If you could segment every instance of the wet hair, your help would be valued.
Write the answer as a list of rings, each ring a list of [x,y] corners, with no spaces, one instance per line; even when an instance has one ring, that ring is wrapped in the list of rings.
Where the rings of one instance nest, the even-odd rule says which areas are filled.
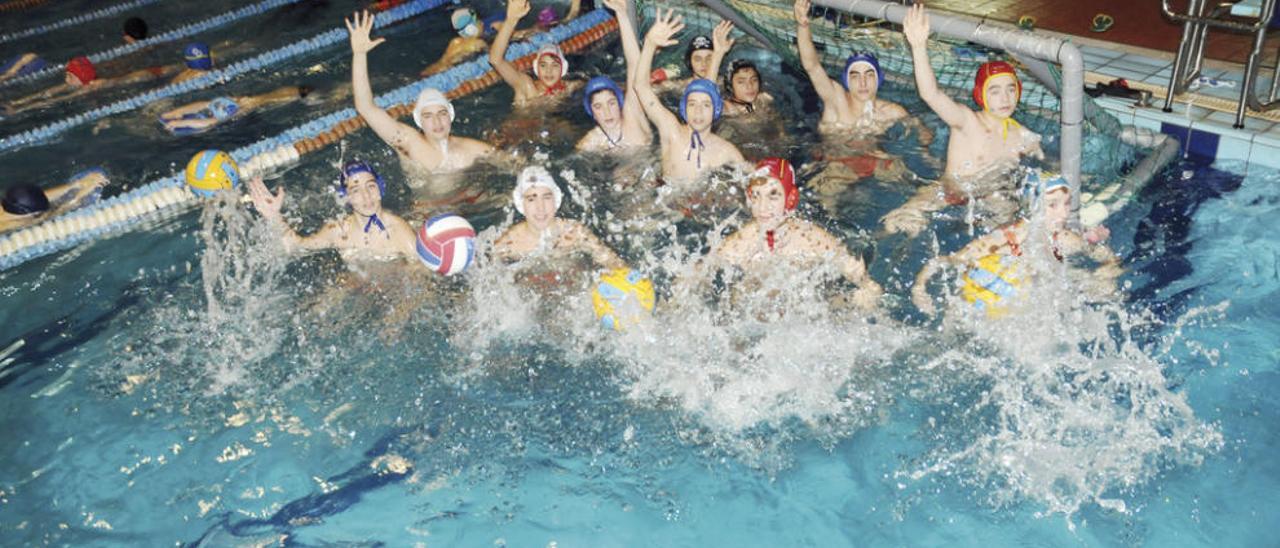
[[[23,215],[39,213],[46,211],[50,208],[50,203],[43,190],[33,184],[19,184],[6,190],[0,204],[5,212],[15,215]]]
[[[124,34],[136,40],[145,40],[149,34],[147,23],[143,19],[136,17],[131,17],[124,22],[123,29]]]
[[[761,76],[759,70],[751,60],[739,58],[732,61],[725,73],[723,86],[728,92],[729,96],[736,99],[736,90],[733,88],[732,79],[739,71],[748,70],[755,72],[758,78]]]

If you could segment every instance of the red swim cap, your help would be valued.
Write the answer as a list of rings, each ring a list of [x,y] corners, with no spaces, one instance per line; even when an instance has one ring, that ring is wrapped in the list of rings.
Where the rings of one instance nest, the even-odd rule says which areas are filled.
[[[1012,76],[1016,85],[1017,99],[1020,99],[1022,88],[1020,81],[1014,68],[1011,64],[1003,61],[993,61],[982,64],[978,69],[972,93],[974,100],[979,106],[985,110],[987,109],[985,97],[988,83],[993,77],[1006,74]]]
[[[96,71],[91,61],[86,56],[81,56],[71,59],[66,66],[66,72],[73,75],[83,84],[88,84],[96,78]]]
[[[794,210],[798,205],[799,195],[792,166],[787,160],[775,157],[761,159],[756,165],[756,175],[763,175],[780,182],[784,190],[786,211]]]

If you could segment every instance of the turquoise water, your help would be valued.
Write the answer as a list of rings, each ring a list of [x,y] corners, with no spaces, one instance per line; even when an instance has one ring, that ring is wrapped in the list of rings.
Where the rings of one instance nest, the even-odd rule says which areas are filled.
[[[413,283],[393,269],[347,274],[332,254],[284,262],[237,207],[217,203],[0,274],[2,345],[23,341],[0,371],[0,418],[8,442],[0,446],[0,533],[6,544],[121,545],[172,543],[217,546],[286,540],[297,545],[665,545],[1267,545],[1277,512],[1268,504],[1280,478],[1270,456],[1278,448],[1275,351],[1278,240],[1266,228],[1280,201],[1280,174],[1239,164],[1207,166],[1189,159],[1158,177],[1135,203],[1110,220],[1113,246],[1125,259],[1130,298],[1123,307],[1050,314],[986,338],[920,320],[904,302],[890,303],[894,322],[820,313],[808,294],[784,321],[763,323],[692,302],[651,330],[615,337],[596,330],[583,299],[535,301],[494,268],[478,267],[466,279]],[[188,142],[163,140],[149,118],[121,116],[109,127],[0,157],[7,172],[43,181],[75,166],[105,164],[117,182],[113,192],[168,172],[199,147],[233,148],[327,111],[323,106],[297,104]],[[934,242],[875,237],[872,222],[914,190],[909,183],[865,180],[825,210],[810,193],[802,209],[870,257],[872,275],[898,296]],[[601,234],[653,197],[641,190],[610,188],[609,161],[569,156],[567,145],[544,136],[519,148],[549,153],[553,171],[574,170],[571,196],[593,196],[590,208],[570,199],[561,214],[589,221]],[[338,157],[370,157],[393,183],[404,177],[379,140],[362,131],[281,174],[305,228],[339,211],[329,189]],[[376,91],[405,82],[439,46],[446,23],[436,14],[396,28],[372,57]],[[627,259],[653,273],[663,291],[707,238],[708,223],[685,219],[654,238],[612,238]],[[334,86],[346,78],[348,52],[337,47],[235,87],[265,88],[304,77]],[[461,135],[495,134],[487,120],[505,114],[511,91],[496,88],[459,101]],[[788,123],[789,138],[743,147],[806,161],[812,131]],[[789,114],[813,121],[812,98],[780,90],[805,88],[792,74],[768,70]],[[511,168],[497,164],[469,172],[470,183],[502,194],[510,187]],[[483,231],[506,223],[511,212],[483,202],[461,209]],[[935,222],[942,250],[958,247],[966,228],[960,221]],[[332,26],[347,7],[334,4],[299,31],[302,36]],[[400,184],[388,202],[396,211],[412,211],[413,195]],[[573,104],[563,109],[575,135],[590,126]],[[908,164],[924,172],[931,152],[907,149]],[[902,90],[889,90],[915,113],[925,109]],[[607,59],[578,57],[578,65],[619,68]]]

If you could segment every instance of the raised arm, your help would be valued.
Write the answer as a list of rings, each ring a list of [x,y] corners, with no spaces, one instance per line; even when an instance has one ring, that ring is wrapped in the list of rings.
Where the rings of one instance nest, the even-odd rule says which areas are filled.
[[[584,225],[579,224],[575,227],[580,233],[580,238],[585,248],[591,255],[594,262],[601,267],[612,269],[626,266],[619,256],[588,228]]]
[[[516,100],[520,101],[536,93],[534,81],[530,76],[520,71],[511,63],[505,59],[506,51],[519,20],[530,12],[529,0],[511,0],[508,4],[506,18],[491,46],[489,52],[489,60],[491,65],[503,79],[516,92]]]
[[[915,78],[919,95],[941,119],[951,127],[958,127],[964,124],[974,116],[971,110],[955,102],[938,87],[936,77],[930,63],[927,49],[929,30],[929,20],[922,4],[916,4],[910,8],[904,22],[904,33],[911,48]]]
[[[634,24],[630,17],[629,0],[604,0],[605,6],[614,11],[618,22],[627,70],[626,75],[626,88],[623,109],[623,117],[624,123],[633,124],[646,135],[650,135],[651,129],[637,95],[635,87],[629,83],[633,80],[638,65],[641,52]]]
[[[717,78],[723,60],[737,41],[731,37],[731,33],[735,28],[733,24],[726,20],[722,20],[715,28],[712,35],[713,45],[712,56],[708,68],[708,74],[713,80]]]
[[[405,142],[409,136],[406,132],[414,132],[413,128],[399,122],[383,109],[375,104],[368,73],[368,52],[385,41],[385,38],[371,39],[370,34],[375,16],[366,11],[356,14],[345,21],[349,34],[353,56],[352,63],[352,89],[356,111],[382,140],[398,150],[405,150]]]
[[[658,48],[675,44],[674,35],[685,27],[680,16],[674,16],[674,11],[670,9],[664,14],[660,13],[647,33],[638,64],[632,76],[629,88],[635,89],[636,95],[645,113],[658,129],[660,136],[664,139],[674,138],[680,127],[680,121],[660,101],[653,89],[648,76],[652,69],[652,62]]]
[[[571,0],[569,8],[565,16],[561,21],[561,24],[566,23],[575,19],[579,16],[581,8],[581,0]]]
[[[281,231],[282,242],[286,250],[303,249],[322,249],[334,246],[333,230],[331,225],[327,225],[314,235],[309,237],[299,236],[287,223],[284,219],[281,210],[285,197],[285,191],[282,185],[273,196],[264,184],[263,179],[259,176],[251,180],[248,185],[249,194],[255,209],[266,219],[276,225]]]
[[[822,64],[818,53],[813,43],[809,16],[810,0],[797,0],[793,6],[793,11],[797,24],[796,40],[800,59],[815,91],[824,102],[835,100],[842,91],[841,86],[830,78]]]

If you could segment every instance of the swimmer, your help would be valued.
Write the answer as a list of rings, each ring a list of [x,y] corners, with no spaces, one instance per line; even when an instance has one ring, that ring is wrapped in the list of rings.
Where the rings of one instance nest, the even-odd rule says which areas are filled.
[[[155,66],[132,71],[117,77],[103,77],[99,75],[98,68],[86,57],[81,56],[71,59],[66,66],[64,76],[64,83],[12,101],[0,109],[7,114],[42,108],[64,101],[106,89],[169,77],[180,72],[178,66]]]
[[[314,90],[307,86],[284,86],[264,94],[243,96],[220,96],[209,100],[193,102],[168,111],[159,116],[159,120],[164,129],[175,135],[182,136],[204,132],[232,119],[244,116],[259,109],[291,103],[307,98]]]
[[[564,77],[568,71],[567,60],[557,45],[553,44],[544,45],[536,52],[533,64],[533,76],[520,71],[510,62],[504,58],[515,28],[515,24],[508,24],[499,30],[489,51],[490,64],[514,91],[513,107],[520,108],[550,100],[558,101],[570,96],[581,83],[565,81]],[[507,6],[507,22],[515,23],[530,12],[529,0],[510,0]]]
[[[30,184],[19,184],[5,190],[1,204],[3,211],[0,215],[0,234],[34,225],[62,214],[96,202],[102,190],[110,182],[102,170],[96,169],[81,173],[65,184],[46,190]]]
[[[368,73],[368,52],[386,40],[386,38],[370,39],[374,18],[370,13],[364,12],[346,20],[353,55],[352,70],[353,93],[356,110],[374,132],[396,151],[402,165],[430,173],[454,172],[469,167],[480,158],[493,152],[493,146],[478,140],[450,135],[456,113],[453,106],[439,89],[427,88],[420,92],[413,111],[413,120],[421,131],[396,120],[385,110],[375,104]]]
[[[453,29],[459,35],[451,39],[441,57],[422,71],[419,76],[425,77],[442,72],[460,63],[474,55],[488,50],[489,45],[484,36],[497,32],[504,24],[500,18],[495,20],[481,20],[473,9],[466,7],[459,7],[452,12],[450,18]],[[542,32],[554,24],[570,21],[579,15],[581,0],[571,0],[568,12],[563,20],[557,20],[554,9],[549,6],[539,13],[538,23],[534,27],[527,29],[517,29],[513,34],[513,40],[522,40],[538,32]]]
[[[707,264],[717,267],[733,267],[749,274],[764,274],[776,268],[779,260],[808,270],[825,264],[835,266],[846,280],[856,285],[857,289],[851,297],[852,302],[864,310],[876,309],[882,291],[880,285],[870,278],[863,260],[853,256],[837,237],[813,223],[796,217],[794,213],[799,201],[799,194],[794,172],[789,162],[780,158],[766,158],[758,163],[747,184],[745,193],[752,218],[736,232],[728,236],[708,257]]]
[[[549,256],[554,257],[582,254],[589,256],[598,268],[609,269],[626,266],[615,252],[606,246],[586,225],[574,220],[559,218],[556,214],[563,199],[563,193],[549,172],[542,166],[528,166],[520,173],[512,197],[516,209],[526,219],[511,227],[498,237],[493,246],[494,255],[505,262],[513,263],[535,256]]]
[[[757,67],[751,61],[744,59],[737,59],[731,62],[725,73],[723,86],[726,93],[724,113],[727,117],[753,114],[758,110],[764,110],[769,108],[774,100],[772,95],[762,90],[760,73]]]
[[[279,227],[286,250],[309,250],[336,249],[348,261],[384,261],[398,259],[409,259],[417,262],[417,238],[413,229],[401,218],[384,210],[381,205],[386,189],[384,180],[366,162],[352,161],[345,164],[341,172],[342,179],[338,191],[348,206],[351,214],[327,223],[314,234],[302,237],[289,227],[281,212],[286,193],[282,185],[273,196],[259,176],[249,182],[249,194],[255,208],[263,217]]]
[[[184,47],[183,53],[185,66],[181,71],[172,78],[171,83],[177,83],[189,80],[205,74],[214,69],[214,63],[211,51],[208,45],[202,42],[193,42]]]
[[[149,35],[149,29],[147,23],[143,19],[136,17],[130,17],[123,23],[123,40],[125,44],[130,44],[147,39]]]
[[[1008,222],[1016,210],[1015,178],[992,176],[997,172],[1005,172],[1016,166],[1023,156],[1042,158],[1040,136],[1018,124],[1012,117],[1020,98],[1021,84],[1013,66],[1002,61],[987,62],[978,68],[972,96],[982,111],[974,111],[957,103],[939,88],[928,58],[929,21],[923,6],[918,4],[910,8],[904,22],[904,32],[911,47],[919,95],[950,129],[944,177],[940,185],[923,188],[903,206],[887,215],[883,222],[889,231],[916,235],[927,223],[924,215],[951,205],[962,205],[976,198],[995,223]]]
[[[658,48],[675,44],[674,35],[684,28],[683,20],[669,9],[665,15],[660,13],[647,34],[638,65],[631,83],[648,118],[658,129],[662,154],[662,177],[666,180],[692,180],[705,171],[727,164],[746,164],[745,159],[735,145],[712,133],[712,124],[721,116],[723,104],[715,84],[706,79],[694,79],[685,89],[679,108],[683,123],[661,103],[646,75],[650,73],[652,62]]]
[[[863,135],[878,135],[895,123],[907,117],[907,111],[898,104],[878,98],[877,94],[884,81],[884,75],[874,54],[867,52],[858,52],[848,57],[839,83],[829,77],[821,62],[813,41],[809,18],[810,0],[796,0],[793,9],[797,25],[797,47],[802,64],[815,90],[824,105],[819,125],[819,131],[826,134],[844,134],[851,130]]]
[[[46,68],[47,63],[35,53],[23,53],[15,56],[0,64],[0,82],[17,77],[35,73]]]
[[[610,77],[601,75],[590,79],[584,89],[583,105],[586,112],[593,120],[596,126],[578,141],[576,148],[580,151],[616,150],[649,145],[652,140],[651,126],[636,96],[634,87],[629,85],[626,94]],[[605,0],[605,5],[614,11],[618,22],[627,66],[627,82],[632,81],[640,53],[634,26],[627,9],[627,0]]]
[[[1116,291],[1116,280],[1123,272],[1119,259],[1105,244],[1099,243],[1110,233],[1102,226],[1082,235],[1067,228],[1071,210],[1070,187],[1063,176],[1037,175],[1028,177],[1026,191],[1029,204],[1025,211],[1028,215],[1037,214],[1043,217],[1032,223],[1025,218],[995,230],[971,242],[955,254],[931,258],[916,276],[912,292],[912,301],[924,314],[935,315],[935,307],[927,291],[927,283],[941,267],[950,266],[968,272],[963,296],[977,307],[994,314],[1005,298],[1012,297],[1018,285],[1027,283],[1017,272],[1019,263],[1025,264],[1030,256],[1051,257],[1059,263],[1065,263],[1072,255],[1083,255],[1098,265],[1090,274],[1091,281],[1083,287],[1086,294],[1095,299],[1105,298]]]
[[[684,66],[689,72],[689,77],[682,79],[669,78],[666,68],[649,72],[651,84],[661,84],[664,91],[670,89],[682,89],[690,82],[696,79],[715,81],[724,58],[736,41],[729,35],[734,28],[731,22],[722,20],[713,30],[712,36],[699,35],[690,40],[684,55]]]

